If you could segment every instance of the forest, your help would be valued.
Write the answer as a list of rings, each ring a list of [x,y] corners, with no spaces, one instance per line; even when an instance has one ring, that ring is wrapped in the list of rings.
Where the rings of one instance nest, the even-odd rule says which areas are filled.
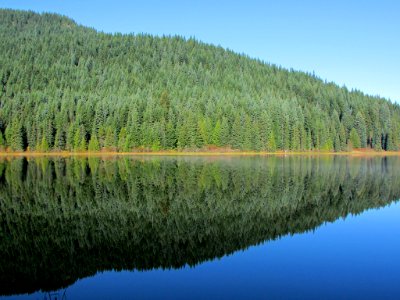
[[[97,158],[53,158],[0,160],[0,295],[33,292],[39,290],[56,290],[70,285],[78,279],[106,270],[134,270],[173,269],[192,266],[227,255],[239,250],[288,235],[313,230],[326,222],[331,222],[352,214],[360,214],[366,209],[386,206],[400,198],[400,157],[376,157],[368,159],[341,157],[291,157],[247,157],[240,159],[198,157],[136,158],[103,159]]]
[[[146,34],[109,34],[79,25],[67,17],[54,14],[0,9],[0,136],[0,151],[67,151],[72,152],[95,151],[155,151],[166,150],[193,151],[210,148],[261,151],[348,151],[358,148],[368,148],[378,150],[398,150],[400,143],[400,106],[382,97],[367,95],[357,90],[351,90],[321,79],[317,75],[287,69],[190,38],[175,36],[153,36]]]

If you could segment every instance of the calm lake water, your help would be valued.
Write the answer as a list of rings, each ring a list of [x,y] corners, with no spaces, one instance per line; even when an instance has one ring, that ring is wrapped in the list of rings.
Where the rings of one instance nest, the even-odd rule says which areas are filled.
[[[107,159],[54,158],[0,160],[0,299],[400,299],[400,203],[400,157],[359,158],[337,157],[247,157],[243,158],[173,157],[128,157]]]

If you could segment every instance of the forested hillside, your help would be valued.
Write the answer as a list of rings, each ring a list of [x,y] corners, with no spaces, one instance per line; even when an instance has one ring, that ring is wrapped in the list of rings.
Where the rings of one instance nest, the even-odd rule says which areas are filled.
[[[245,150],[320,150],[339,151],[362,147],[397,151],[400,141],[400,107],[382,98],[369,96],[321,80],[313,75],[288,70],[191,39],[176,37],[155,37],[148,35],[105,34],[79,25],[67,18],[58,15],[8,10],[0,10],[0,149],[16,151],[21,150],[41,151],[60,150],[79,151],[108,149],[121,151],[177,149],[199,149],[212,146]]]

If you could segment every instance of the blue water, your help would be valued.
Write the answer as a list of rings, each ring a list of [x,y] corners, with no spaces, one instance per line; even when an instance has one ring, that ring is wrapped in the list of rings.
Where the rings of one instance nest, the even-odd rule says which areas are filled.
[[[395,203],[379,209],[370,209],[357,216],[349,216],[331,223],[324,224],[313,231],[285,237],[246,249],[221,258],[199,264],[195,267],[186,267],[175,270],[129,271],[107,271],[88,278],[78,280],[73,285],[52,294],[39,292],[27,295],[5,297],[1,299],[61,299],[63,294],[68,299],[400,299],[400,203]]]

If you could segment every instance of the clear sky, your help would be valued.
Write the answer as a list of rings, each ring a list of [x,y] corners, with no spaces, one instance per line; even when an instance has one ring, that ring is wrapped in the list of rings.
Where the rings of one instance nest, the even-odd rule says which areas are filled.
[[[400,103],[400,0],[366,0],[362,1],[342,0],[263,1],[249,0],[243,1],[207,0],[195,1],[153,0],[131,1],[115,0],[111,1],[95,0],[42,0],[38,1],[4,0],[0,2],[2,8],[28,9],[40,12],[56,12],[70,17],[79,23],[105,32],[140,33],[193,36],[202,41],[219,45],[250,56],[288,68],[312,72],[322,78],[352,88],[356,88],[370,94],[384,96]]]

